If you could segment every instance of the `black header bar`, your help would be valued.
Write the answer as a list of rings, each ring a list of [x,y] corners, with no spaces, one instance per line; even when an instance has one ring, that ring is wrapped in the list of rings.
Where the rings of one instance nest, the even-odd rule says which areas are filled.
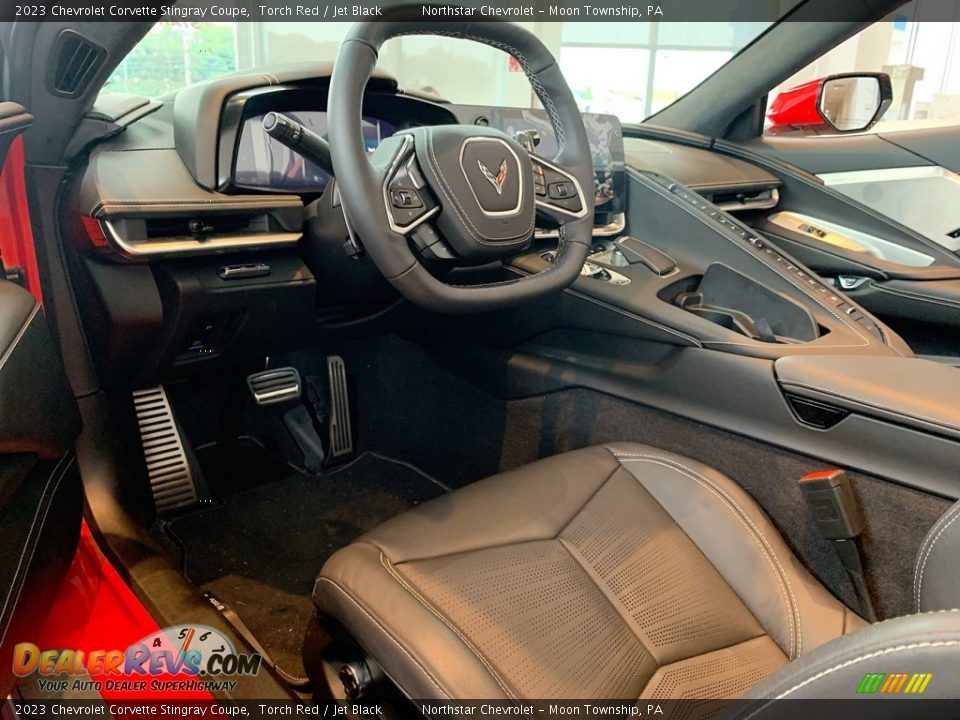
[[[148,21],[235,22],[351,22],[381,19],[389,8],[406,6],[405,19],[414,20],[564,22],[679,22],[796,21],[829,22],[863,18],[852,18],[849,0],[626,0],[592,0],[585,2],[534,0],[459,0],[453,3],[411,3],[407,0],[353,0],[179,0],[40,0],[36,1],[4,0],[0,5],[0,22],[23,21],[46,22],[143,22]],[[924,0],[904,10],[904,20],[955,21],[958,5],[957,0]],[[882,12],[896,6],[896,2],[869,3]],[[857,14],[862,16],[863,8],[857,7]]]

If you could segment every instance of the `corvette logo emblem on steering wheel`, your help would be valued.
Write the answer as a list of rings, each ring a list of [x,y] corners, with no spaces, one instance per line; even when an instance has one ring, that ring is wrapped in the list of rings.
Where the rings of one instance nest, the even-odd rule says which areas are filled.
[[[498,195],[502,195],[502,188],[508,173],[508,168],[506,159],[502,159],[498,173],[495,177],[488,168],[482,161],[478,160],[478,165],[485,178],[494,188]]]

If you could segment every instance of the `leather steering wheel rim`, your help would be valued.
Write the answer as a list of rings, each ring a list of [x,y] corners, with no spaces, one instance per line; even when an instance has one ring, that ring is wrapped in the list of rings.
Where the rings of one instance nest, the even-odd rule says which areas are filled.
[[[329,134],[332,160],[343,205],[348,218],[377,267],[402,295],[418,306],[438,312],[451,313],[483,312],[508,308],[566,288],[576,280],[591,247],[593,223],[594,179],[590,149],[580,110],[551,52],[529,31],[505,22],[439,22],[409,21],[409,7],[388,9],[381,20],[356,24],[341,46],[331,79],[328,106]],[[507,52],[517,60],[545,108],[557,138],[560,151],[551,162],[577,185],[584,211],[560,224],[560,239],[556,260],[550,268],[534,275],[487,285],[462,286],[444,283],[427,270],[410,247],[405,236],[393,229],[389,209],[379,198],[385,197],[384,177],[389,171],[367,153],[362,130],[362,103],[364,89],[374,69],[382,43],[391,38],[411,34],[433,34],[475,41]]]

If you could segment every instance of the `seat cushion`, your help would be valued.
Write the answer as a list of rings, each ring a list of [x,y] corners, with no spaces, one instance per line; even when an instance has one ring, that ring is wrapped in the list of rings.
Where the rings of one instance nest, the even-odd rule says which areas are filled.
[[[736,697],[801,653],[866,624],[815,581],[786,546],[771,522],[744,491],[723,475],[693,460],[642,445],[625,443],[584,449],[549,458],[481,481],[396,517],[330,557],[317,580],[313,596],[318,609],[340,621],[403,691],[413,698],[635,698]]]

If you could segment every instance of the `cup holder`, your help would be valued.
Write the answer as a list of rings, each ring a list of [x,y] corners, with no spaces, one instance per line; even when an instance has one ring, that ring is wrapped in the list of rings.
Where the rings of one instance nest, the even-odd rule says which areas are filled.
[[[714,263],[708,267],[703,276],[686,278],[660,292],[661,299],[729,330],[761,342],[774,343],[792,343],[809,342],[821,336],[821,329],[812,314],[804,307],[791,299],[720,263]]]

